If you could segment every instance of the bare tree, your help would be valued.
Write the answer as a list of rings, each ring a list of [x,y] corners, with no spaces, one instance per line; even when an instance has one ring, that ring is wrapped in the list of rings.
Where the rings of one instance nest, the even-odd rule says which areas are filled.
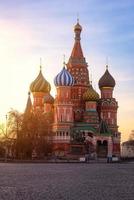
[[[23,114],[16,110],[12,109],[8,112],[8,118],[7,122],[8,134],[13,138],[18,138],[19,136],[20,131],[21,133],[23,118]]]
[[[7,120],[6,120],[6,124],[2,123],[1,125],[0,123],[0,142],[1,146],[0,148],[2,152],[2,155],[5,156],[5,161],[8,159],[6,158],[10,156],[11,158],[12,146],[13,148],[14,139],[10,133],[11,132],[8,132],[7,124]],[[5,118],[7,119],[7,117]]]
[[[19,159],[24,159],[28,158],[28,159],[32,158],[32,151],[36,151],[38,158],[42,158],[52,151],[52,146],[52,137],[51,128],[52,116],[50,115],[51,116],[46,115],[43,113],[30,112],[29,114],[23,114],[17,111],[18,110],[11,109],[8,114],[7,123],[6,122],[6,127],[3,125],[1,125],[0,131],[3,136],[3,140],[5,140],[5,144],[4,142],[5,147],[7,147],[7,143],[9,143],[9,141],[14,141],[14,149],[13,149],[15,157]]]
[[[5,127],[4,123],[1,123],[0,126],[0,157],[4,157],[5,155],[5,147],[4,143],[5,139],[4,136],[5,138]]]

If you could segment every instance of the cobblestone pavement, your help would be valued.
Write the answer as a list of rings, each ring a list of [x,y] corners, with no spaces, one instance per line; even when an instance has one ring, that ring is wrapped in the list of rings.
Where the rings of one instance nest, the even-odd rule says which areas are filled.
[[[85,164],[87,163],[75,164],[8,164],[0,163],[0,200],[134,200],[134,163],[122,164],[97,164],[93,163]]]

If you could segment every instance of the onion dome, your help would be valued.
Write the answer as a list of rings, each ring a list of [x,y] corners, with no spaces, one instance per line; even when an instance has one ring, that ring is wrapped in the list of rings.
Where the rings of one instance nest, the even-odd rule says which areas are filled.
[[[93,88],[91,84],[90,85],[88,89],[83,95],[83,99],[86,101],[95,101],[99,100],[99,95]]]
[[[50,92],[51,88],[51,87],[47,80],[43,77],[41,69],[40,70],[40,71],[36,79],[31,83],[30,87],[30,91],[33,92],[42,92],[46,93]]]
[[[64,66],[62,70],[55,78],[54,81],[55,86],[72,86],[74,83],[74,79],[69,72],[69,71],[66,70]]]
[[[49,93],[45,95],[44,98],[44,103],[48,103],[53,104],[54,103],[54,99],[51,95],[50,93]]]
[[[80,41],[81,37],[80,39],[81,30],[82,32],[82,27],[79,23],[79,20],[77,18],[77,23],[74,27],[75,36],[75,40],[76,42]]]
[[[82,31],[82,27],[79,23],[79,20],[77,20],[77,23],[74,27],[74,31]]]
[[[106,70],[103,76],[100,78],[99,83],[99,87],[100,89],[104,87],[112,87],[112,89],[115,85],[115,81],[111,74],[110,74],[108,70],[108,66],[106,66]]]

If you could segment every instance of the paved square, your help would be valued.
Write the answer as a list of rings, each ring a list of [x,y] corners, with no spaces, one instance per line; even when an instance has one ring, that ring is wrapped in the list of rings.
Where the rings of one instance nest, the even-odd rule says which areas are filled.
[[[96,163],[88,164],[70,164],[8,164],[0,163],[0,200],[134,200],[134,163],[124,164],[94,164]]]

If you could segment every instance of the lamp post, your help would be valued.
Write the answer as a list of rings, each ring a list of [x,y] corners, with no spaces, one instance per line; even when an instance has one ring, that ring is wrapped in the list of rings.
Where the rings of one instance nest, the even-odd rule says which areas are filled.
[[[5,115],[6,119],[6,137],[7,135],[7,114]]]
[[[7,146],[7,114],[5,115],[6,119],[6,128],[5,141],[5,162],[7,162],[7,149],[8,151]]]

